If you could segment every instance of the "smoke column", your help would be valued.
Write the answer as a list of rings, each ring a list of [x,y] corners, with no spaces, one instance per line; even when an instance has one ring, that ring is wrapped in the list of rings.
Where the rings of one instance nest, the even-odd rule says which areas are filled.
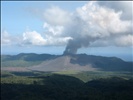
[[[70,54],[76,54],[79,48],[84,47],[88,47],[90,43],[91,42],[92,42],[98,39],[99,38],[92,38],[85,36],[87,37],[81,38],[76,38],[72,40],[69,40],[69,41],[63,54],[65,55]]]
[[[114,12],[116,11],[112,8],[108,8],[100,6],[97,2],[90,2],[82,7],[77,9],[75,14],[73,14],[72,19],[70,24],[69,22],[69,27],[66,27],[66,29],[64,33],[69,35],[69,36],[73,38],[69,40],[65,49],[64,54],[76,54],[79,48],[91,46],[101,46],[118,45],[132,45],[131,40],[133,38],[131,28],[132,30],[131,24],[131,20],[122,20],[121,17],[124,13],[120,11],[118,12]]]
[[[64,54],[76,54],[79,47],[80,49],[81,46],[81,44],[77,42],[79,41],[74,40],[69,40],[69,41],[64,52]]]
[[[28,32],[23,35],[24,37],[25,43],[30,43],[36,45],[62,46],[66,45],[65,49],[64,54],[76,54],[78,50],[78,49],[83,47],[86,48],[89,46],[97,47],[108,46],[133,46],[132,40],[133,38],[132,31],[133,27],[132,22],[132,14],[131,10],[132,8],[131,3],[125,4],[125,2],[119,4],[120,2],[109,3],[100,3],[96,1],[92,1],[87,3],[81,7],[76,8],[74,11],[70,12],[60,8],[61,7],[53,6],[44,10],[43,16],[45,21],[44,26],[45,31],[42,35],[38,33],[33,31],[34,32],[28,33]],[[126,5],[130,5],[129,6],[128,10]],[[127,13],[128,11],[128,15],[127,17]],[[112,6],[107,6],[110,5]]]

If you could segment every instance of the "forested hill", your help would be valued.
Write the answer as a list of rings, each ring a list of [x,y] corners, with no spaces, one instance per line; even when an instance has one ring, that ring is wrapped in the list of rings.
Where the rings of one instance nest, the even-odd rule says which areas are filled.
[[[133,62],[127,62],[122,60],[122,59],[115,57],[111,57],[97,56],[84,54],[81,54],[77,55],[73,55],[75,56],[73,57],[77,59],[71,59],[71,63],[77,63],[81,65],[91,64],[94,68],[99,68],[103,70],[110,71],[132,71],[133,69]]]
[[[46,54],[42,54],[28,53],[21,53],[17,55],[2,55],[2,61],[6,61],[17,60],[32,61],[42,61],[50,59],[57,57],[56,55]]]
[[[57,75],[53,75],[49,76],[40,78],[43,80],[40,82],[34,81],[33,84],[29,84],[29,85],[21,83],[21,84],[6,83],[2,84],[1,85],[1,99],[4,100],[133,100],[133,80],[126,80],[122,78],[115,77],[106,79],[101,79],[89,81],[86,83],[85,83],[78,79],[71,76]]]
[[[33,66],[41,64],[42,67],[42,63],[47,64],[44,62],[49,62],[49,66],[44,66],[47,67],[48,67],[52,65],[54,67],[52,63],[54,59],[54,63],[55,63],[57,67],[59,65],[57,64],[61,61],[67,62],[65,61],[69,58],[70,60],[68,63],[67,61],[68,65],[70,65],[74,67],[77,63],[77,65],[83,67],[81,66],[86,66],[90,65],[94,68],[101,69],[99,70],[112,71],[132,71],[133,67],[133,62],[127,62],[122,60],[122,59],[115,57],[108,57],[98,56],[83,54],[66,55],[59,55],[43,54],[27,53],[21,53],[17,55],[2,55],[1,58],[2,67],[26,67]],[[61,67],[63,67],[64,64],[63,63]],[[56,62],[57,61],[59,62]]]
[[[27,67],[39,64],[43,61],[53,59],[59,56],[48,54],[42,54],[28,53],[21,53],[17,55],[1,55],[1,63],[2,67]]]

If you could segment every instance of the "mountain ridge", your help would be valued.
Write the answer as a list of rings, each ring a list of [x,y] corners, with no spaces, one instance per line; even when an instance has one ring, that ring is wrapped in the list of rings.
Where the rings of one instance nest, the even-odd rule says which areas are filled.
[[[16,68],[19,64],[20,67],[29,67],[35,69],[41,68],[40,69],[40,70],[43,69],[43,71],[64,71],[66,67],[66,70],[74,70],[87,71],[91,71],[95,69],[97,69],[107,71],[132,71],[133,67],[133,62],[127,62],[119,58],[115,57],[108,57],[92,55],[82,54],[77,54],[59,55],[43,54],[27,53],[21,53],[17,55],[4,55],[0,56],[2,57],[1,63],[2,61],[2,67],[10,67],[10,66],[14,67],[16,63]]]

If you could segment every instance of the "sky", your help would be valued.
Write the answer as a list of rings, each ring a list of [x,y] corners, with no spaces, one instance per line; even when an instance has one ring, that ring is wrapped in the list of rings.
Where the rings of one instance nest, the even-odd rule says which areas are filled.
[[[121,1],[117,2],[113,1],[58,1],[1,1],[1,54],[8,54],[31,53],[39,53],[37,54],[46,53],[52,54],[75,53],[85,53],[90,55],[111,56],[115,56],[127,61],[133,61],[132,54],[133,56],[133,16],[133,12],[132,1]]]

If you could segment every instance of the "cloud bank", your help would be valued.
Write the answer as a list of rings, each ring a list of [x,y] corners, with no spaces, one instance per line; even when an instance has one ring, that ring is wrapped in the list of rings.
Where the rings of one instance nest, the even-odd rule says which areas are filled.
[[[79,48],[91,46],[133,46],[133,42],[132,25],[133,25],[132,20],[132,2],[126,2],[122,1],[116,2],[103,2],[91,1],[84,5],[84,6],[76,8],[74,12],[69,12],[59,7],[55,6],[53,6],[44,10],[44,11],[40,13],[41,14],[44,21],[44,25],[42,26],[44,30],[44,32],[43,33],[39,33],[36,31],[28,31],[24,32],[21,40],[21,44],[25,45],[29,45],[50,46],[59,46],[66,45],[66,49],[65,49],[64,53],[76,53]],[[6,35],[2,35],[2,43],[5,44],[11,43],[12,39],[9,39],[9,35],[7,33],[3,33]]]

